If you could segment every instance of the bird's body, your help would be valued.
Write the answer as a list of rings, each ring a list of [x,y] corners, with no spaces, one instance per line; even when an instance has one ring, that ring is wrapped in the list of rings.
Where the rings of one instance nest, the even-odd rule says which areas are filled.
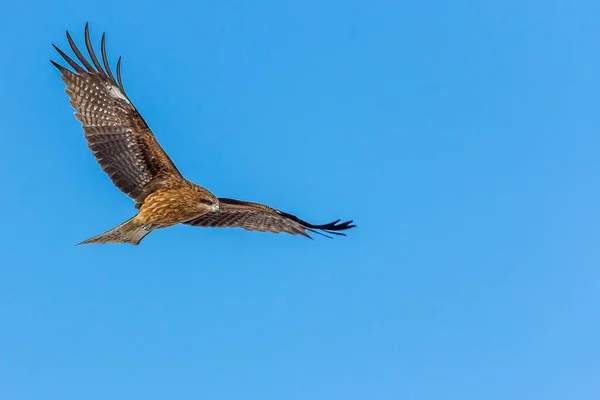
[[[354,227],[350,221],[342,223],[338,220],[325,225],[313,225],[291,215],[261,204],[217,197],[208,190],[185,179],[159,144],[152,132],[125,92],[120,75],[120,57],[117,63],[116,80],[110,68],[105,51],[105,35],[102,36],[101,46],[102,66],[96,56],[90,41],[88,25],[85,26],[85,44],[92,62],[88,61],[77,47],[67,31],[67,38],[70,46],[79,61],[75,61],[58,48],[54,47],[68,64],[73,68],[74,72],[52,61],[53,65],[60,71],[76,117],[82,124],[87,143],[103,170],[109,175],[115,186],[135,201],[138,214],[129,220],[106,232],[80,243],[130,243],[136,245],[152,230],[182,223],[194,226],[215,227],[241,227],[248,230],[283,232],[308,236],[306,230],[317,233],[324,232],[343,235],[340,231]]]
[[[173,187],[156,190],[146,197],[139,211],[138,216],[143,223],[153,225],[162,228],[171,226],[189,221],[199,217],[209,212],[218,212],[219,206],[218,199],[207,190],[197,185],[187,181],[182,181],[180,185]],[[214,198],[213,203],[205,203],[206,198]]]
[[[165,228],[197,219],[207,213],[218,211],[218,199],[204,188],[185,180],[180,180],[169,187],[161,188],[150,193],[139,207],[138,214],[125,223],[102,234],[82,242],[81,244],[102,243],[114,243],[129,242],[136,245],[149,233],[154,229]],[[211,197],[215,199],[211,204],[207,204],[206,200]]]

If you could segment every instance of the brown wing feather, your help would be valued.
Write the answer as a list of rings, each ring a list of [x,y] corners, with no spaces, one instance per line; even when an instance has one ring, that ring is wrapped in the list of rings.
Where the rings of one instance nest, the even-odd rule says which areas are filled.
[[[219,212],[209,213],[185,223],[189,225],[204,227],[241,227],[247,230],[251,231],[255,230],[265,232],[300,234],[310,238],[307,231],[328,236],[324,233],[339,235],[346,235],[340,231],[356,227],[349,221],[340,223],[339,220],[326,224],[320,225],[314,225],[302,220],[295,216],[285,213],[262,204],[224,198],[219,198],[220,209]]]
[[[58,64],[51,60],[52,64],[60,71],[76,117],[82,124],[87,143],[101,167],[110,177],[115,186],[138,203],[142,203],[150,188],[159,185],[164,181],[182,177],[174,164],[158,143],[152,132],[126,94],[121,81],[120,66],[120,57],[117,66],[117,82],[110,69],[106,54],[104,33],[101,42],[101,54],[104,70],[94,52],[90,38],[88,24],[85,25],[85,37],[86,47],[93,64],[88,61],[77,47],[68,32],[66,33],[69,44],[76,57],[85,69],[56,46],[54,47],[68,64],[73,68],[74,72]]]

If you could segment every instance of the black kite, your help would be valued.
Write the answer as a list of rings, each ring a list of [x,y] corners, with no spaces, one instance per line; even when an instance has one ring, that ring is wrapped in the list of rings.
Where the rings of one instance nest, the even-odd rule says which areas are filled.
[[[121,57],[116,63],[116,79],[110,68],[106,54],[104,33],[101,39],[101,64],[93,49],[90,38],[88,24],[85,25],[85,42],[91,63],[83,55],[67,31],[66,36],[71,49],[81,64],[75,61],[54,45],[53,46],[74,71],[70,70],[51,60],[52,64],[59,70],[76,117],[82,124],[87,143],[101,167],[109,176],[115,186],[135,201],[139,213],[129,220],[106,232],[79,244],[104,243],[130,243],[136,245],[154,229],[169,227],[179,223],[203,227],[240,227],[251,230],[300,234],[310,238],[307,232],[345,235],[341,231],[354,227],[352,221],[342,222],[338,220],[324,225],[313,225],[294,216],[261,204],[225,198],[218,198],[206,189],[185,179],[159,144],[152,132],[125,92],[121,77]]]

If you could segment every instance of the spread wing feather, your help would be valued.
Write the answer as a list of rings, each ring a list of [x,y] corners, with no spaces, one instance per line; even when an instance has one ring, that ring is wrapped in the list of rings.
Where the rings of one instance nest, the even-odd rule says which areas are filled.
[[[152,132],[125,92],[121,77],[121,57],[117,61],[116,80],[110,68],[106,54],[105,35],[101,38],[101,56],[104,69],[98,60],[91,43],[88,24],[85,25],[85,44],[92,63],[87,60],[76,45],[68,31],[66,34],[68,42],[79,63],[75,61],[56,46],[53,46],[74,72],[51,60],[52,64],[59,70],[76,117],[82,124],[87,143],[101,167],[110,177],[115,186],[138,203],[142,203],[150,187],[156,187],[160,182],[174,177],[183,178],[174,164],[158,143]]]
[[[295,235],[298,234],[311,238],[306,231],[327,236],[327,234],[341,235],[345,235],[342,231],[355,227],[350,221],[340,223],[340,220],[334,221],[330,223],[321,225],[314,225],[300,219],[293,215],[285,213],[262,204],[243,201],[225,198],[219,198],[220,209],[219,212],[209,213],[185,223],[189,225],[203,227],[241,227],[250,231],[256,230],[256,231],[280,233],[283,232]]]

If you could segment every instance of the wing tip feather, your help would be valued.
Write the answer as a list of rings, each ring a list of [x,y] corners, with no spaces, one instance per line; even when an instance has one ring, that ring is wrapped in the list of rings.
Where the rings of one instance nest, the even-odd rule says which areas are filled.
[[[119,56],[116,65],[116,75],[112,72],[106,51],[106,33],[103,31],[100,42],[100,61],[96,53],[91,39],[90,28],[90,24],[86,20],[84,31],[85,46],[90,60],[85,56],[78,47],[69,31],[65,29],[65,33],[69,46],[75,55],[76,61],[68,55],[55,44],[51,43],[53,47],[59,54],[69,65],[73,69],[75,74],[86,74],[86,72],[92,74],[98,74],[120,89],[125,98],[130,101],[124,88],[121,73],[121,56]],[[54,62],[53,64],[62,72],[66,71],[73,72],[66,68],[59,68]]]
[[[310,232],[324,236],[328,238],[332,239],[332,237],[328,235],[347,236],[343,231],[357,227],[352,220],[341,222],[341,218],[336,220],[325,224],[318,225],[309,223],[293,215],[287,213],[281,212],[282,216],[290,219],[298,223],[306,230]]]

